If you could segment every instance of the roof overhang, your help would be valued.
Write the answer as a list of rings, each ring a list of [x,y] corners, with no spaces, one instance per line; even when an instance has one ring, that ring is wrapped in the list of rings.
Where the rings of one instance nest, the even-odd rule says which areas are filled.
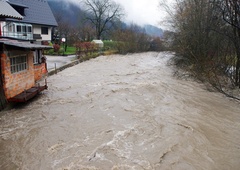
[[[0,18],[10,18],[19,19],[23,19],[23,16],[22,16],[9,4],[4,0],[0,0],[0,7],[1,5],[0,12]]]
[[[39,49],[51,49],[54,47],[50,46],[36,44],[33,44],[29,42],[18,41],[14,40],[2,39],[0,39],[0,44],[2,44],[15,47],[26,49],[32,50]]]

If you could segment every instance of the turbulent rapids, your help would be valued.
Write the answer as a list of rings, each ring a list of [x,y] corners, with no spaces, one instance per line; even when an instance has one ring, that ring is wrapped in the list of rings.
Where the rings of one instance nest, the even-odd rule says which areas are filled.
[[[181,80],[173,76],[173,66],[167,65],[173,54],[149,52],[149,53],[122,55],[102,56],[67,69],[55,75],[48,78],[49,90],[44,93],[26,105],[18,106],[11,110],[1,112],[0,123],[0,170],[7,170],[71,170],[86,169],[115,170],[153,170],[182,169],[212,170],[240,169],[240,106],[238,102],[232,101],[221,94],[205,90],[204,86],[194,81]]]

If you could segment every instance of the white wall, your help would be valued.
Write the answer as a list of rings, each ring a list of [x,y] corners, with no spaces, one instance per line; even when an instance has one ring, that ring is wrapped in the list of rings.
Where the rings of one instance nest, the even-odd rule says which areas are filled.
[[[42,26],[37,25],[33,25],[33,34],[40,34],[42,38],[42,40],[36,40],[39,41],[51,41],[51,34],[52,30],[51,27],[48,27],[48,35],[41,34],[41,28]]]
[[[2,28],[6,25],[6,22],[2,21],[0,21],[1,32],[3,36],[3,31],[7,31]]]

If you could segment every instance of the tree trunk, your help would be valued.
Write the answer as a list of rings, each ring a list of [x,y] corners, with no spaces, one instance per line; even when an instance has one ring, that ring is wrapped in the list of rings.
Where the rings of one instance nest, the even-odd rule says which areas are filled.
[[[235,37],[234,40],[235,38],[234,42],[236,50],[237,59],[236,64],[236,73],[235,77],[236,76],[235,78],[236,86],[239,86],[240,89],[240,28],[234,27],[234,33]]]
[[[68,51],[67,50],[68,45],[67,40],[65,43],[64,52]]]
[[[237,58],[236,69],[236,76],[235,80],[237,87],[238,85],[240,89],[240,50],[239,48],[238,52],[239,51],[237,54]]]
[[[100,24],[97,30],[97,39],[100,40],[101,39],[101,35],[100,26]]]
[[[101,38],[100,34],[97,35],[97,40],[100,40]]]

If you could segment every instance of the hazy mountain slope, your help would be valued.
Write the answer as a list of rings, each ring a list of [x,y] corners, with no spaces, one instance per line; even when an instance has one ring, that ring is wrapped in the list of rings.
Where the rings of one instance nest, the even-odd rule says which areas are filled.
[[[68,1],[60,0],[48,0],[49,5],[52,10],[52,11],[55,16],[56,20],[58,20],[57,17],[61,17],[65,20],[72,24],[73,26],[77,26],[79,23],[79,17],[83,15],[83,11],[80,8],[80,7],[73,3]]]
[[[69,1],[63,0],[48,0],[49,5],[53,12],[57,21],[58,21],[57,17],[61,17],[64,20],[70,22],[71,25],[72,23],[72,26],[78,26],[79,24],[79,18],[82,17],[83,17],[84,13],[80,8],[80,2],[79,4],[73,3]],[[148,35],[156,37],[162,37],[163,35],[163,31],[162,29],[152,25],[146,25],[143,27]],[[127,26],[127,24],[123,23],[122,24],[122,28],[126,28]]]
[[[147,34],[151,36],[158,37],[162,37],[163,35],[163,30],[162,29],[152,25],[145,25],[144,27]]]

